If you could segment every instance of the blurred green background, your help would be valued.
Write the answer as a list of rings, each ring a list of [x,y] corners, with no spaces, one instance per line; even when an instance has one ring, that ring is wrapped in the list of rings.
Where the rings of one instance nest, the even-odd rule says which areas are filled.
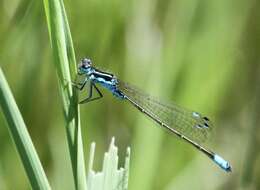
[[[124,1],[116,0],[104,1],[100,0],[72,1],[66,0],[65,4],[75,48],[77,60],[86,56],[92,59],[95,66],[116,74],[119,78],[142,88],[147,92],[164,100],[171,100],[185,107],[206,114],[214,122],[215,130],[210,141],[206,145],[232,163],[233,172],[227,174],[194,148],[161,129],[129,104],[115,99],[110,93],[102,89],[105,97],[101,100],[81,106],[81,116],[85,154],[88,158],[90,142],[95,141],[97,145],[96,160],[95,166],[98,171],[102,166],[102,155],[107,149],[112,136],[116,137],[116,143],[119,148],[120,163],[122,167],[127,145],[131,147],[131,164],[129,189],[136,190],[165,189],[165,190],[184,189],[260,189],[260,158],[259,154],[260,138],[260,64],[260,11],[260,0],[220,0],[216,1],[196,0],[140,0]],[[42,1],[22,0],[0,0],[0,64],[7,78],[53,189],[73,189],[73,180],[68,148],[56,75]],[[5,119],[1,111],[0,116],[0,189],[31,189],[19,157],[7,129]]]

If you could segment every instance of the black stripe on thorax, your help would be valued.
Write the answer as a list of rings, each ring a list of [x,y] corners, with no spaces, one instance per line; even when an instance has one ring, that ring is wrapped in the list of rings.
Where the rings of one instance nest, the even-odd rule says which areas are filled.
[[[97,78],[100,78],[98,77],[103,78],[107,81],[111,81],[113,79],[114,75],[110,73],[104,72],[97,69],[94,70],[96,71],[92,74]]]

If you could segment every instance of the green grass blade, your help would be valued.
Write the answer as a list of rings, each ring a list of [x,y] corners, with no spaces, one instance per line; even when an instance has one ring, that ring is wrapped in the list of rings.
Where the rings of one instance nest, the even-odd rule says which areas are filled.
[[[130,148],[127,149],[127,155],[126,155],[124,168],[122,168],[118,169],[118,154],[117,156],[118,149],[114,144],[114,139],[113,137],[110,145],[109,150],[109,151],[105,153],[103,163],[103,168],[101,172],[95,172],[93,169],[94,156],[95,148],[95,143],[91,143],[90,154],[88,173],[88,186],[89,190],[104,190],[102,189],[111,190],[127,190],[128,188],[129,162],[130,164]]]
[[[8,123],[9,130],[11,134],[13,140],[20,156],[27,175],[29,179],[32,189],[50,189],[50,186],[39,159],[25,124],[17,106],[13,96],[6,80],[3,73],[0,67],[0,103],[4,114]]]
[[[76,67],[75,56],[71,36],[64,6],[62,0],[43,0],[44,4],[48,27],[50,37],[56,66],[57,70],[63,103],[63,109],[66,121],[66,129],[71,159],[74,179],[76,189],[86,189],[86,179],[83,149],[81,133],[80,124],[79,108],[77,104],[78,100],[77,99],[76,90],[72,88],[71,83],[71,79],[76,79]]]

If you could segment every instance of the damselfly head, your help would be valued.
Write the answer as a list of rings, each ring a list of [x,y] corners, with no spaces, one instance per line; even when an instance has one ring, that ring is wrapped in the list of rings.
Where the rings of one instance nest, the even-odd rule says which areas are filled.
[[[90,59],[86,58],[83,58],[78,65],[78,72],[81,73],[86,73],[89,69],[90,68],[92,63]]]
[[[90,59],[86,58],[84,58],[80,61],[79,68],[82,67],[86,68],[90,67],[92,63]]]

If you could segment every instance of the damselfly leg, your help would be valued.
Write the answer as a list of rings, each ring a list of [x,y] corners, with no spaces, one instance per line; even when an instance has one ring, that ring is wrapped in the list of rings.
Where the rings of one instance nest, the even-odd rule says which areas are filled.
[[[88,81],[84,81],[84,82],[81,83],[81,82],[76,83],[78,82],[72,82],[72,86],[76,88],[81,91],[81,89],[82,91],[85,86],[87,82]]]
[[[79,102],[79,104],[82,104],[87,103],[91,101],[97,100],[103,97],[102,93],[100,91],[93,82],[90,82],[90,85],[88,97]],[[92,97],[93,93],[93,86],[94,88],[98,94],[98,97]],[[80,90],[84,90],[83,89],[86,83],[83,83],[81,87],[80,86]]]

